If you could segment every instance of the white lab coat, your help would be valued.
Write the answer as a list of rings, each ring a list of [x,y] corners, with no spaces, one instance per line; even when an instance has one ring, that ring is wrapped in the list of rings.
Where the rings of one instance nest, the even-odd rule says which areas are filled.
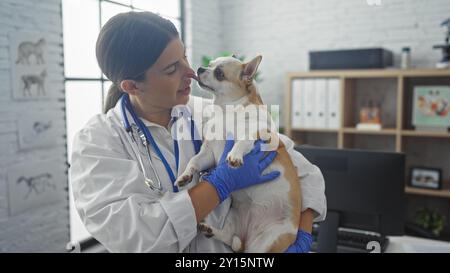
[[[133,145],[123,127],[119,103],[105,115],[101,114],[95,116],[75,135],[69,175],[72,186],[76,208],[88,231],[110,252],[231,252],[230,248],[217,240],[207,238],[197,231],[197,225],[194,208],[187,190],[182,190],[177,193],[172,192],[171,181],[160,158],[152,150],[151,154],[154,166],[159,175],[166,192],[161,196],[149,189],[144,182],[143,173],[130,145]],[[311,208],[318,213],[315,221],[324,220],[326,213],[326,203],[323,177],[319,169],[310,163],[299,153],[293,149],[293,142],[284,136],[281,137],[292,158],[301,178],[301,187],[303,198],[303,209]],[[177,174],[171,134],[166,128],[151,122],[143,120],[150,130],[175,175]],[[222,227],[230,207],[230,197],[208,214],[204,221],[215,227]],[[178,174],[182,173],[188,162],[195,154],[192,142],[187,140],[180,140],[179,145],[180,157]],[[211,100],[191,96],[188,106],[192,107],[194,101],[205,105],[210,104]],[[148,166],[147,155],[141,148],[144,165]],[[157,181],[151,169],[146,172],[152,180]],[[195,176],[192,183],[185,188],[195,186],[199,176]],[[197,124],[202,121],[196,120]]]

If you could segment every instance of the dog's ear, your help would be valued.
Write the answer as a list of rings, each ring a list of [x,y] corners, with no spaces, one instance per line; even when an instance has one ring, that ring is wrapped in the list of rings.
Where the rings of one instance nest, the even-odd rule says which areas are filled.
[[[245,64],[242,72],[242,76],[241,78],[245,81],[251,81],[255,75],[257,71],[259,65],[262,59],[262,57],[263,56],[259,55],[249,62]]]

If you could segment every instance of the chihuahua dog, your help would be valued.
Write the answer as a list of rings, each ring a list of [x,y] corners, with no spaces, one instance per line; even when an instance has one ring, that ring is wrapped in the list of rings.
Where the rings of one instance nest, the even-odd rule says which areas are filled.
[[[250,128],[254,124],[266,119],[273,123],[267,111],[263,113],[258,112],[258,117],[252,116],[238,119],[234,125],[239,129],[245,128],[254,139],[236,139],[233,147],[227,156],[227,163],[232,167],[237,168],[244,164],[244,155],[251,151],[257,138],[265,140],[268,148],[272,145],[271,150],[276,150],[277,154],[276,158],[266,169],[263,174],[277,170],[282,173],[279,177],[271,181],[236,191],[231,194],[232,200],[231,208],[222,229],[202,223],[198,225],[200,231],[208,237],[220,240],[231,247],[234,252],[283,252],[295,241],[299,225],[301,209],[301,198],[299,178],[290,157],[276,131],[264,130],[260,128]],[[197,79],[200,86],[214,95],[213,106],[225,111],[232,106],[232,111],[241,112],[248,106],[265,106],[252,80],[263,57],[259,56],[247,63],[243,63],[234,57],[221,57],[213,60],[207,68],[199,68],[197,72]],[[194,173],[208,169],[217,164],[224,150],[226,132],[220,140],[209,139],[204,132],[204,140],[200,152],[190,160],[185,171],[177,178],[176,185],[182,187],[191,181]],[[217,119],[211,118],[204,128],[205,132],[213,127],[218,128]],[[231,128],[225,128],[229,132]]]

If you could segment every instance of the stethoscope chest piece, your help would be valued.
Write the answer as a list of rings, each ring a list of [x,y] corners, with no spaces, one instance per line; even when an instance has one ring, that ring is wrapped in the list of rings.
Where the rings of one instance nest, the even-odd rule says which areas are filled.
[[[155,186],[155,182],[152,180],[146,177],[145,176],[145,181],[144,181],[147,186],[148,187],[153,191],[157,192],[158,194],[158,195],[162,196],[163,194],[163,192],[162,187],[159,187]]]

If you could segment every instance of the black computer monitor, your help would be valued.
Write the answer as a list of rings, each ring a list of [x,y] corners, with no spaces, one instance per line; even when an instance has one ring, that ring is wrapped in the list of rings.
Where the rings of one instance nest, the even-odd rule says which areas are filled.
[[[312,163],[319,167],[325,179],[325,192],[327,200],[327,219],[320,224],[317,245],[317,252],[337,252],[337,232],[340,227],[376,232],[383,236],[404,235],[404,211],[405,201],[404,197],[405,157],[403,153],[381,152],[362,150],[321,148],[308,146],[296,146],[296,150]]]

